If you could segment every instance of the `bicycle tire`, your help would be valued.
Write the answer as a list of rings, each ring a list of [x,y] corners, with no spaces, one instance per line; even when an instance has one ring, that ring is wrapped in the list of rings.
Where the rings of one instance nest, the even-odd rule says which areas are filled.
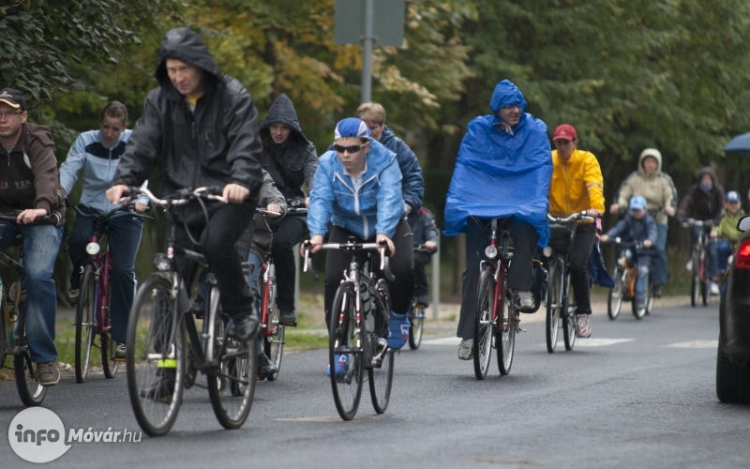
[[[487,375],[491,358],[493,342],[493,308],[495,304],[494,297],[496,293],[496,283],[489,267],[485,267],[480,274],[480,279],[477,294],[477,301],[475,313],[473,350],[472,351],[474,370],[476,379],[483,380]]]
[[[249,415],[253,402],[257,372],[257,334],[249,342],[243,343],[226,336],[225,329],[228,320],[220,310],[218,295],[212,291],[211,308],[209,312],[209,321],[213,321],[214,325],[212,330],[213,356],[211,361],[217,363],[217,367],[207,373],[207,381],[210,401],[215,415],[220,424],[226,429],[235,429],[241,427]]]
[[[267,316],[268,320],[267,329],[263,332],[262,345],[266,355],[276,366],[277,371],[270,376],[265,377],[269,381],[275,381],[279,376],[284,349],[285,339],[285,327],[280,321],[280,311],[276,303],[276,289],[274,284],[275,280],[275,272],[268,274],[273,278],[266,282],[261,283],[264,285],[262,308],[267,308]],[[263,280],[261,275],[259,281]],[[273,264],[269,264],[270,269]]]
[[[626,270],[617,266],[613,274],[614,285],[610,290],[608,294],[608,315],[611,320],[615,320],[618,318],[621,311],[623,300],[627,286],[626,278],[627,274]]]
[[[510,373],[514,356],[515,340],[519,319],[519,312],[507,293],[507,272],[501,270],[498,281],[497,291],[501,292],[499,296],[500,300],[500,307],[498,311],[497,320],[493,328],[495,335],[495,342],[497,350],[497,361],[499,370],[501,375],[507,375]]]
[[[27,406],[31,407],[40,405],[46,396],[47,388],[39,383],[37,377],[34,366],[27,348],[19,354],[14,356],[14,370],[17,389],[22,402]]]
[[[174,329],[172,322],[176,316],[176,300],[171,297],[171,283],[164,275],[154,274],[145,281],[138,291],[129,317],[127,335],[126,371],[130,400],[137,421],[144,432],[150,436],[163,436],[170,430],[178,415],[184,389],[185,359],[185,342],[183,325],[179,323]],[[172,356],[167,356],[170,350],[174,352]]]
[[[700,266],[700,257],[697,252],[693,252],[692,257],[691,284],[691,306],[695,307],[698,304],[700,292],[700,280],[699,276]]]
[[[385,412],[389,404],[392,388],[394,364],[394,351],[387,347],[380,360],[374,360],[368,367],[369,387],[372,405],[377,414],[381,414]],[[390,311],[390,298],[385,281],[378,281],[377,295],[374,295],[374,308],[371,312],[375,314],[375,332],[368,332],[370,344],[376,345],[379,337],[387,337]],[[376,346],[372,348],[377,352]]]
[[[576,305],[571,304],[571,279],[568,275],[565,285],[563,305],[563,321],[564,343],[566,351],[572,351],[574,347],[577,335],[576,328],[577,323],[576,312]]]
[[[362,362],[362,350],[358,350],[354,344],[358,344],[363,328],[355,321],[356,305],[355,286],[350,282],[343,282],[337,289],[332,306],[329,328],[329,352],[330,378],[334,402],[340,417],[344,420],[352,420],[357,412],[361,397],[363,384],[364,370]],[[348,360],[345,373],[336,374],[336,361],[341,356],[346,356]]]
[[[101,341],[101,349],[103,373],[106,379],[114,379],[123,361],[116,359],[116,353],[117,343],[112,338],[111,309],[112,295],[107,293],[107,304],[104,323],[105,321],[104,333],[100,335]]]
[[[411,309],[409,336],[408,340],[410,349],[415,350],[419,349],[422,340],[425,316],[425,308],[424,308],[413,303]]]
[[[546,307],[546,344],[548,353],[554,353],[557,344],[558,334],[561,325],[560,321],[563,296],[563,287],[562,283],[564,279],[563,274],[564,262],[560,256],[555,256],[550,259],[549,266],[548,283]]]
[[[711,280],[708,274],[708,258],[706,250],[702,250],[700,258],[701,258],[700,270],[701,288],[701,293],[703,307],[709,304],[711,294],[710,291],[710,286]]]
[[[92,264],[87,264],[84,269],[81,280],[79,297],[76,310],[75,331],[75,374],[77,383],[82,383],[87,380],[91,359],[92,349],[94,345],[95,327],[95,322],[94,317],[96,312],[98,299],[98,283],[95,268]],[[101,352],[104,353],[104,345],[103,343]]]

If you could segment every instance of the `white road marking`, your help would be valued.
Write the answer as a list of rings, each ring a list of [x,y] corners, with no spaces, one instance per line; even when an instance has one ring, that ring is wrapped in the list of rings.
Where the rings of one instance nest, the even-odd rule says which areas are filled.
[[[614,345],[615,344],[633,341],[634,339],[630,338],[620,339],[593,338],[583,338],[581,339],[577,339],[575,343],[575,348],[582,347],[598,347]]]
[[[714,349],[718,347],[718,340],[696,340],[692,341],[682,342],[666,345],[663,347],[682,348],[714,348]]]

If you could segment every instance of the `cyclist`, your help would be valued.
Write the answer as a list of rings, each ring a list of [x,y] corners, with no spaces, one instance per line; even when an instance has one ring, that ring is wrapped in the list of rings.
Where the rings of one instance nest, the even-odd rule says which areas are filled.
[[[410,212],[407,218],[411,230],[413,234],[413,244],[415,248],[420,246],[424,247],[424,251],[415,251],[414,256],[414,265],[415,287],[414,295],[417,303],[427,308],[429,306],[428,283],[425,270],[425,266],[430,263],[432,255],[437,251],[439,243],[439,232],[435,224],[435,218],[433,213],[424,207],[420,207]]]
[[[711,167],[704,167],[697,172],[697,181],[693,184],[680,202],[677,212],[677,217],[682,223],[689,218],[702,221],[718,221],[722,213],[724,198],[723,186],[719,185],[715,173]],[[718,273],[718,264],[711,260],[711,254],[709,250],[708,260],[711,295],[719,295],[719,288],[714,279]],[[691,233],[691,246],[694,245],[699,235],[699,230],[703,230],[708,234],[709,228],[701,226],[693,226]],[[693,268],[692,263],[688,262],[688,267]]]
[[[293,104],[286,94],[282,94],[277,97],[260,125],[260,133],[263,143],[262,166],[271,176],[291,207],[300,207],[309,205],[309,199],[301,188],[305,185],[308,195],[313,186],[314,176],[318,164],[315,146],[307,139],[302,130]],[[304,239],[305,233],[305,214],[290,214],[274,225],[272,252],[277,273],[277,302],[280,312],[280,322],[287,326],[297,326],[294,289],[297,274],[295,264],[293,247]]]
[[[520,90],[510,80],[502,80],[496,85],[490,101],[491,115],[478,116],[470,122],[460,147],[445,206],[445,235],[452,236],[466,232],[466,268],[463,274],[462,300],[457,335],[461,340],[458,352],[459,359],[471,360],[472,353],[479,267],[490,232],[491,218],[501,217],[507,220],[513,242],[513,261],[510,266],[508,281],[520,310],[533,310],[534,300],[531,291],[533,279],[533,257],[536,246],[545,247],[549,236],[549,229],[546,219],[549,206],[549,188],[552,171],[551,152],[546,123],[525,112],[527,104]]]
[[[652,293],[655,298],[661,298],[661,286],[666,283],[668,276],[666,249],[668,226],[668,216],[674,216],[676,212],[677,192],[672,179],[668,174],[662,171],[662,154],[655,148],[646,148],[641,152],[638,162],[638,169],[634,171],[623,181],[618,189],[615,203],[610,206],[610,213],[624,212],[628,205],[628,201],[635,195],[642,195],[647,201],[649,213],[654,219],[657,225],[658,237],[656,244],[656,253],[652,267],[651,278],[653,285]]]
[[[257,334],[259,321],[253,307],[252,295],[243,277],[240,257],[234,246],[253,216],[257,193],[262,181],[260,158],[261,146],[257,123],[257,112],[251,96],[236,79],[221,73],[202,39],[188,27],[169,30],[162,40],[158,53],[158,63],[155,74],[160,86],[149,92],[144,105],[143,115],[137,122],[113,179],[113,186],[107,190],[107,199],[114,204],[119,203],[128,186],[140,185],[147,179],[158,162],[160,166],[160,189],[167,194],[186,188],[202,186],[222,186],[229,203],[207,202],[209,218],[207,225],[202,210],[194,203],[186,205],[176,212],[176,232],[179,246],[189,245],[185,224],[195,237],[205,234],[202,250],[217,278],[224,312],[233,320],[229,331],[240,340],[249,340]],[[187,285],[191,285],[196,268],[195,263],[180,257],[178,267]]]
[[[0,162],[0,212],[5,213],[21,210],[15,223],[0,220],[0,250],[5,250],[15,245],[17,233],[23,234],[23,246],[27,308],[27,337],[32,361],[37,364],[37,379],[43,386],[51,386],[59,383],[60,375],[56,361],[57,351],[54,341],[57,305],[55,280],[53,276],[54,266],[62,236],[65,208],[54,149],[54,143],[49,128],[28,122],[28,113],[23,92],[7,88],[0,91],[0,142],[5,150],[4,154],[6,161]],[[32,225],[34,220],[49,215],[57,216],[58,224]]]
[[[552,151],[553,171],[549,194],[550,204],[550,214],[557,217],[566,217],[585,210],[590,217],[600,217],[606,207],[603,192],[603,178],[598,161],[594,154],[577,148],[577,132],[571,124],[560,124],[555,131],[552,139],[556,149]],[[596,225],[592,222],[581,221],[576,227],[574,242],[569,253],[570,276],[576,304],[576,332],[579,337],[590,337],[591,333],[590,317],[591,313],[588,261],[596,240]]]
[[[324,153],[320,158],[310,202],[307,224],[311,235],[310,241],[312,253],[319,251],[327,232],[331,243],[347,242],[349,235],[366,242],[385,242],[391,257],[390,266],[396,280],[388,283],[392,302],[388,346],[394,349],[400,349],[408,339],[409,321],[407,316],[410,306],[414,288],[412,233],[404,217],[405,211],[401,188],[401,174],[396,159],[396,155],[370,136],[370,131],[362,119],[351,117],[338,121],[334,134],[335,150]],[[332,302],[343,272],[347,267],[349,257],[347,253],[334,250],[329,250],[326,257],[324,296],[326,323],[330,324]],[[347,364],[336,362],[336,374],[340,373]],[[329,221],[332,226],[329,233]]]
[[[128,129],[128,112],[125,105],[117,101],[111,101],[102,110],[99,121],[100,129],[83,132],[76,139],[60,169],[60,182],[66,194],[70,194],[78,178],[82,174],[82,190],[79,202],[83,211],[103,215],[122,208],[120,205],[113,205],[106,198],[105,191],[110,185],[120,158],[132,131]],[[134,299],[136,280],[134,271],[136,254],[141,240],[143,221],[141,217],[129,215],[113,218],[107,228],[112,263],[111,280],[111,304],[112,336],[117,345],[114,359],[125,360],[125,339],[129,312]],[[76,217],[72,231],[67,241],[69,257],[73,266],[68,293],[71,302],[77,302],[81,279],[81,266],[88,256],[85,249],[90,237],[93,226],[92,218]],[[145,196],[134,203],[137,212],[144,212],[148,207]]]
[[[730,191],[726,193],[724,201],[724,212],[718,226],[711,229],[710,236],[711,239],[721,238],[721,242],[713,242],[708,244],[709,260],[712,265],[709,266],[709,271],[716,272],[714,282],[719,283],[720,278],[727,268],[727,262],[729,257],[733,251],[733,245],[737,243],[742,234],[737,228],[738,222],[745,214],[741,207],[741,201],[738,191]]]
[[[650,249],[655,245],[658,235],[656,223],[647,211],[647,201],[643,196],[637,195],[630,199],[629,212],[627,216],[621,220],[613,227],[600,237],[601,242],[606,243],[610,238],[619,237],[624,241],[628,242],[641,243],[644,249],[633,249],[636,255],[638,263],[638,274],[635,288],[636,306],[640,310],[646,307],[646,289],[648,285],[650,268],[654,252]]]

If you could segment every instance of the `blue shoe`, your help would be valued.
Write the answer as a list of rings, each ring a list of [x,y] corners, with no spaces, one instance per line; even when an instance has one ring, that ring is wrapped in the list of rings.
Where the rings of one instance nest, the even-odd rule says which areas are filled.
[[[398,350],[402,348],[408,340],[410,324],[409,319],[405,313],[401,315],[391,312],[390,315],[388,346],[394,350]]]
[[[337,377],[343,377],[347,373],[348,369],[348,363],[349,359],[348,354],[334,354],[335,362],[335,371]],[[329,363],[326,370],[326,376],[331,376],[331,367]]]

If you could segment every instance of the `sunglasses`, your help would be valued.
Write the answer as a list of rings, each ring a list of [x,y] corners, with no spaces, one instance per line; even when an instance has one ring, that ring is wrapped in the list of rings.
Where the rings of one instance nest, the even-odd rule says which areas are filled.
[[[336,144],[335,143],[334,148],[338,153],[342,153],[347,152],[351,154],[353,154],[358,152],[367,144],[344,146]]]

